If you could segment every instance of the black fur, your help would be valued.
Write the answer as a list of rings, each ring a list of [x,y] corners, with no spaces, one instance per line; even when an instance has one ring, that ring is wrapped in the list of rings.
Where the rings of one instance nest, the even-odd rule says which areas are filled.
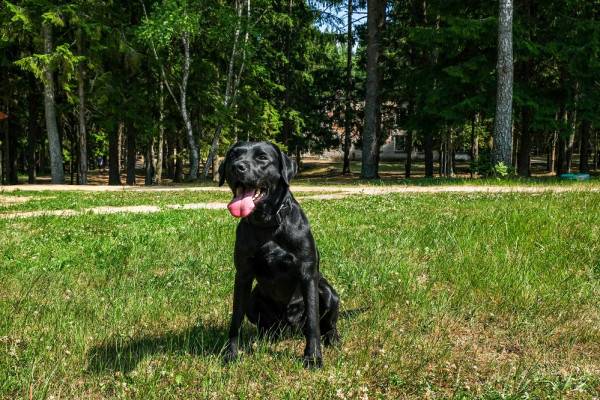
[[[339,296],[319,271],[319,254],[306,216],[289,190],[289,183],[297,172],[297,164],[270,142],[240,142],[230,148],[220,168],[220,186],[226,180],[235,195],[237,186],[242,185],[246,188],[263,188],[267,194],[257,203],[254,211],[240,222],[237,229],[234,256],[236,271],[233,310],[225,359],[229,361],[237,358],[239,331],[244,315],[264,334],[289,326],[301,328],[307,341],[304,353],[304,366],[311,368],[322,366],[321,335],[326,345],[338,342],[337,322],[339,310]]]

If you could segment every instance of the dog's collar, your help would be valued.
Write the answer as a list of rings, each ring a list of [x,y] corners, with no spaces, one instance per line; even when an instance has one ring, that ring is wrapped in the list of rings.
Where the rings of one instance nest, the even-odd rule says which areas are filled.
[[[282,202],[270,222],[266,223],[262,223],[250,222],[249,217],[243,219],[248,223],[256,226],[262,228],[275,228],[280,226],[291,209],[292,200],[289,191],[284,197]]]

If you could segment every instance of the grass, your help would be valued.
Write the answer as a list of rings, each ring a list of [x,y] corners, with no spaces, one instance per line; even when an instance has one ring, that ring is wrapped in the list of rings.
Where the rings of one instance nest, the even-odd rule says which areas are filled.
[[[65,218],[51,217],[0,221],[0,345],[0,398],[250,398],[481,398],[594,398],[600,390],[600,193],[580,192],[556,194],[437,194],[368,196],[330,201],[304,200],[303,206],[310,219],[322,258],[321,270],[341,294],[343,313],[339,326],[343,338],[341,346],[324,350],[325,369],[314,372],[301,369],[302,337],[291,334],[272,344],[256,337],[253,326],[244,325],[244,354],[238,363],[223,367],[218,356],[224,344],[231,306],[233,278],[232,253],[236,221],[223,210],[166,211],[155,214],[88,215]],[[219,200],[221,193],[181,192],[179,202],[198,202],[197,194]],[[116,201],[129,204],[150,200],[139,193],[124,192]],[[72,193],[75,204],[88,205],[87,193]]]

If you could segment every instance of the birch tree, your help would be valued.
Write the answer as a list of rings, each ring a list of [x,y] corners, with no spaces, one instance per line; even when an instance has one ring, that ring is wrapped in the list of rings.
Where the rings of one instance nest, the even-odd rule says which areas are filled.
[[[235,4],[237,19],[236,25],[233,37],[232,51],[229,59],[227,77],[223,99],[223,110],[227,113],[234,109],[237,90],[244,68],[246,53],[246,49],[249,37],[249,33],[251,13],[251,0],[247,0],[243,1],[237,0]],[[208,176],[217,153],[224,123],[220,122],[216,128],[214,133],[206,163],[204,164],[203,176],[206,180]],[[244,3],[246,10],[246,28],[243,42],[240,47],[239,40],[242,27],[243,9]],[[236,66],[239,62],[239,66],[236,75]]]
[[[193,40],[199,32],[201,21],[201,14],[199,10],[193,10],[190,4],[185,0],[165,0],[156,6],[152,13],[148,14],[144,2],[140,2],[144,13],[144,22],[139,31],[140,37],[150,45],[154,57],[159,67],[161,79],[181,116],[184,126],[190,154],[190,166],[189,179],[193,181],[198,178],[199,156],[199,151],[193,129],[188,106],[188,84],[191,72],[192,56],[191,46]],[[159,52],[173,45],[181,48],[181,52],[175,52],[176,60],[170,71],[166,69],[164,58]],[[173,87],[173,81],[177,86],[179,96],[177,96]]]

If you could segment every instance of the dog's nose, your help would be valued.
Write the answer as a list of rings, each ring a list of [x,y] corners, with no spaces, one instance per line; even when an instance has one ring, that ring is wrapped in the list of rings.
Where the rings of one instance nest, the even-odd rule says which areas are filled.
[[[237,172],[242,172],[242,173],[246,171],[247,169],[247,168],[244,163],[238,162],[240,163],[235,163],[234,166],[235,170],[239,171]]]

